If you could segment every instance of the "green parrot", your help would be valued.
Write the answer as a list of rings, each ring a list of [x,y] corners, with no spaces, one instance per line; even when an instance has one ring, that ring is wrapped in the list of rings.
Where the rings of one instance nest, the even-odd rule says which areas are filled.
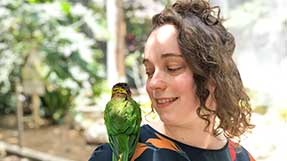
[[[141,113],[140,106],[131,96],[131,92],[129,86],[125,83],[118,83],[113,86],[111,99],[106,105],[104,113],[104,118],[109,140],[110,145],[113,152],[112,157],[112,161],[128,161],[132,157],[134,153],[139,139],[141,119]]]

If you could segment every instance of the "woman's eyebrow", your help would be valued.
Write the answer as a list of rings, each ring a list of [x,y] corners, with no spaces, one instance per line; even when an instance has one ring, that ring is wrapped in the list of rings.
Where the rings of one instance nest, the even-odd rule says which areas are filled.
[[[161,58],[174,57],[178,57],[182,58],[183,56],[181,54],[173,53],[165,53],[161,55]]]
[[[161,58],[175,57],[183,58],[181,57],[184,57],[180,54],[172,53],[165,53],[161,55]],[[142,62],[143,64],[151,62],[147,59],[145,58],[144,58]]]

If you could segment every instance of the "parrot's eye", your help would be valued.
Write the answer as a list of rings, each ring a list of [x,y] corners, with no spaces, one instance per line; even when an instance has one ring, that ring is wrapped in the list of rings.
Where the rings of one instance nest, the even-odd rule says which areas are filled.
[[[126,94],[120,93],[116,93],[111,96],[114,98],[121,98],[126,97]]]

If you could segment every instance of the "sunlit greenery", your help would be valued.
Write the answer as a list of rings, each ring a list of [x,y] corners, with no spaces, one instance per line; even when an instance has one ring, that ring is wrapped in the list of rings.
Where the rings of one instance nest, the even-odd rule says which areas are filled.
[[[0,0],[0,7],[0,114],[13,113],[16,109],[15,83],[18,79],[22,83],[28,79],[37,79],[43,83],[45,92],[41,97],[41,105],[45,115],[55,119],[62,115],[63,108],[66,112],[72,107],[81,104],[93,105],[101,101],[101,95],[108,92],[106,81],[106,48],[109,35],[107,28],[106,8],[104,0],[89,0],[85,1],[73,0]],[[287,19],[279,12],[272,11],[271,1],[252,0],[235,6],[229,11],[225,25],[236,35],[237,46],[235,58],[250,52],[249,57],[260,50],[261,55],[267,55],[275,52],[284,59],[284,48],[276,47],[275,51],[270,46],[278,45],[276,38],[286,35]],[[127,32],[126,39],[126,78],[133,88],[140,88],[144,86],[144,72],[141,64],[144,44],[151,27],[150,20],[152,15],[162,9],[164,4],[172,3],[174,0],[127,1],[123,5]],[[251,91],[251,97],[257,112],[266,113],[270,107],[275,106],[271,103],[271,96],[261,96],[265,93],[249,87]],[[62,96],[59,92],[63,90],[68,91],[69,103],[56,103]],[[25,70],[27,66],[33,68],[37,78]],[[29,99],[29,94],[22,93],[22,101],[26,103]],[[239,67],[246,67],[246,62],[242,63],[238,61]],[[273,24],[277,24],[283,22],[271,32]],[[265,36],[271,38],[272,42],[260,38]],[[32,62],[30,58],[35,56],[37,63]],[[243,70],[243,79],[245,84],[245,74]],[[282,116],[284,119],[286,112],[282,112]],[[52,114],[58,112],[57,117]],[[250,80],[258,85],[257,81]],[[48,98],[53,101],[49,104]],[[249,72],[252,68],[246,68]]]
[[[1,0],[0,3],[0,105],[0,114],[15,112],[16,106],[16,81],[19,80],[21,86],[26,81],[35,80],[40,81],[44,86],[45,91],[41,97],[41,106],[43,107],[44,115],[54,120],[60,119],[65,112],[78,103],[94,104],[102,97],[98,97],[104,92],[107,92],[106,81],[106,45],[108,37],[105,1],[91,1],[49,0]],[[136,1],[136,4],[125,0],[124,9],[127,29],[126,44],[127,49],[126,56],[126,69],[128,81],[136,88],[143,86],[143,73],[141,65],[141,57],[143,50],[144,42],[150,29],[150,16],[154,11],[150,10],[147,3],[151,2],[155,5],[162,5],[170,2],[167,1],[154,1],[146,2]],[[29,94],[23,92],[21,99],[24,103],[30,100]],[[65,94],[64,96],[62,91],[68,91],[68,95]],[[62,99],[62,103],[58,101]]]
[[[52,91],[47,91],[42,97],[47,98],[49,94],[64,88],[70,91],[70,98],[75,97],[84,86],[91,86],[95,96],[100,95],[100,93],[104,79],[104,54],[98,42],[104,40],[105,27],[103,23],[97,23],[97,17],[98,13],[79,3],[74,3],[66,1],[40,1],[32,0],[28,1],[20,0],[6,0],[0,2],[0,54],[0,74],[1,112],[9,112],[14,110],[6,110],[9,108],[15,108],[15,83],[16,79],[23,81],[27,75],[23,75],[23,67],[27,65],[34,65],[28,62],[31,56],[36,54],[39,62],[38,67],[35,72],[39,72],[42,81],[46,88],[52,86]],[[70,104],[65,105],[57,105],[54,112],[63,108],[68,108],[60,106],[70,106]],[[61,95],[52,95],[53,99],[63,99]],[[47,114],[51,113],[51,108],[45,108]],[[88,31],[93,33],[92,35]]]

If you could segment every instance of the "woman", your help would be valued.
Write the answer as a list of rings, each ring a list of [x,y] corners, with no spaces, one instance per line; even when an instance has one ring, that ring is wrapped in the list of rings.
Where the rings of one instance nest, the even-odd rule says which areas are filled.
[[[238,143],[242,134],[253,127],[250,123],[251,109],[248,96],[245,92],[238,70],[232,58],[232,56],[235,46],[234,38],[224,27],[221,23],[220,15],[213,16],[210,14],[216,10],[220,13],[218,8],[214,8],[210,7],[209,3],[203,0],[190,1],[177,1],[172,6],[165,9],[160,13],[154,16],[152,20],[153,28],[148,38],[146,43],[143,63],[145,67],[147,76],[146,89],[152,103],[152,108],[156,111],[160,118],[160,122],[151,122],[142,126],[140,138],[136,151],[131,160],[142,161],[166,161],[170,160],[177,161],[249,161],[254,160],[248,151]],[[98,147],[91,156],[90,161],[96,161],[100,160],[111,161],[111,151],[109,145],[105,144]]]

